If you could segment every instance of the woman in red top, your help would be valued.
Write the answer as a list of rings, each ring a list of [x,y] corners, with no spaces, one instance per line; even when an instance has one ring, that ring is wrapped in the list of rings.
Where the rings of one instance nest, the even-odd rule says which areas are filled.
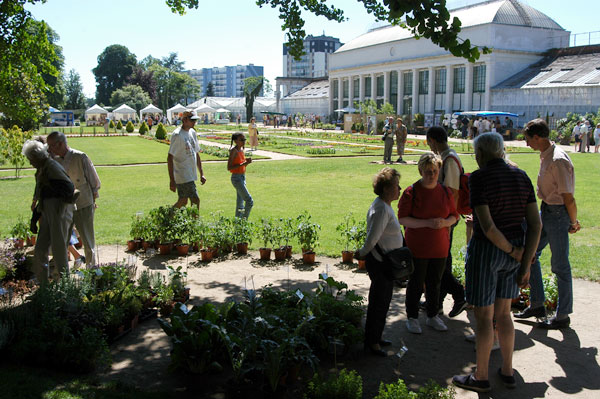
[[[251,158],[246,159],[244,152],[244,148],[246,139],[243,133],[236,133],[232,134],[230,153],[227,166],[228,170],[232,173],[231,178],[232,184],[236,190],[237,194],[235,217],[243,218],[247,219],[253,206],[253,200],[246,187],[245,176],[246,166],[252,162]]]
[[[421,156],[418,163],[418,168],[422,178],[404,191],[398,205],[398,219],[400,224],[406,227],[405,235],[406,243],[412,252],[415,269],[409,280],[406,293],[407,328],[410,333],[421,334],[421,329],[418,319],[418,305],[425,284],[427,308],[427,325],[439,331],[446,331],[447,327],[438,316],[438,308],[440,284],[450,244],[449,235],[449,228],[457,221],[459,216],[456,210],[451,191],[438,182],[438,177],[442,161],[439,155],[429,152]]]

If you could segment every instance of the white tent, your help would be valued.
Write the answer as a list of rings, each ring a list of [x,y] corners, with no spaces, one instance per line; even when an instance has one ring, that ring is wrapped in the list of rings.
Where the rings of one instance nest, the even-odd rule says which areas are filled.
[[[163,113],[162,110],[152,104],[150,104],[141,110],[140,111],[140,120],[142,120],[144,114],[161,114]]]
[[[106,118],[109,112],[95,103],[94,105],[85,111],[85,118],[87,126],[96,125],[103,125]]]
[[[195,112],[199,114],[202,113],[212,113],[216,112],[216,110],[208,105],[206,104],[201,104],[200,106],[194,109]]]
[[[116,120],[126,121],[131,120],[135,120],[136,115],[136,111],[132,108],[125,104],[123,104],[116,109],[112,112],[115,119]]]
[[[182,113],[183,112],[187,111],[186,107],[180,104],[178,104],[173,107],[168,109],[167,112],[167,118],[170,124],[171,122],[172,124],[174,114]]]

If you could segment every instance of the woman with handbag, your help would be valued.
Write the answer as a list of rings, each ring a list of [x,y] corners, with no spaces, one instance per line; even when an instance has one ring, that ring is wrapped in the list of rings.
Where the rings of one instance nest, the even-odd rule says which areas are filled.
[[[367,235],[364,246],[358,250],[355,256],[358,259],[366,259],[366,267],[371,283],[369,291],[367,312],[365,328],[365,349],[378,356],[387,356],[387,353],[380,347],[391,345],[391,342],[382,339],[386,318],[393,292],[393,282],[388,273],[390,266],[381,255],[403,246],[404,240],[400,226],[390,203],[398,199],[400,191],[399,183],[400,175],[398,171],[386,166],[373,177],[373,188],[378,197],[372,202],[367,214]]]
[[[438,177],[442,163],[440,156],[429,151],[421,156],[418,163],[418,169],[422,178],[404,191],[398,205],[398,222],[406,227],[406,242],[413,255],[414,271],[409,280],[406,293],[407,330],[412,333],[419,335],[422,331],[418,320],[419,302],[425,284],[427,311],[427,319],[426,324],[438,331],[446,331],[447,327],[438,315],[440,285],[450,244],[449,229],[459,219],[451,191],[438,182]]]
[[[248,126],[249,143],[251,148],[251,150],[256,150],[258,145],[258,131],[255,117],[252,117]]]

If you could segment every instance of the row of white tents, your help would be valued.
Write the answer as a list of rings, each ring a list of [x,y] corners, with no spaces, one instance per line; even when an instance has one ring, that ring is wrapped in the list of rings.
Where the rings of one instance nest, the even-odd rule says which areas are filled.
[[[168,109],[165,115],[170,123],[183,112],[188,111],[192,111],[199,115],[211,115],[210,120],[222,118],[228,113],[245,116],[246,110],[244,97],[205,97],[187,106],[178,104]],[[85,111],[85,117],[87,124],[102,124],[112,113],[112,118],[116,120],[135,120],[137,116],[136,110],[124,104],[110,112],[96,104]],[[254,113],[258,115],[261,112],[274,112],[276,107],[276,102],[274,98],[257,97],[254,103]],[[145,115],[151,114],[153,115],[158,114],[163,115],[163,110],[151,104],[139,111],[139,120],[143,119]],[[216,114],[217,118],[213,118]]]

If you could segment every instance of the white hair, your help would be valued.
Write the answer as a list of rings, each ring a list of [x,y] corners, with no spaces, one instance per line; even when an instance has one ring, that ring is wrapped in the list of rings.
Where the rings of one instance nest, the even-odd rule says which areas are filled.
[[[489,132],[491,133],[484,133],[479,135],[474,139],[473,144],[474,150],[476,154],[479,152],[483,158],[489,160],[497,158],[504,158],[504,142],[501,134]]]
[[[47,159],[49,156],[47,149],[47,144],[43,144],[43,143],[37,140],[28,140],[23,144],[22,154],[26,156],[29,160],[40,161]]]

